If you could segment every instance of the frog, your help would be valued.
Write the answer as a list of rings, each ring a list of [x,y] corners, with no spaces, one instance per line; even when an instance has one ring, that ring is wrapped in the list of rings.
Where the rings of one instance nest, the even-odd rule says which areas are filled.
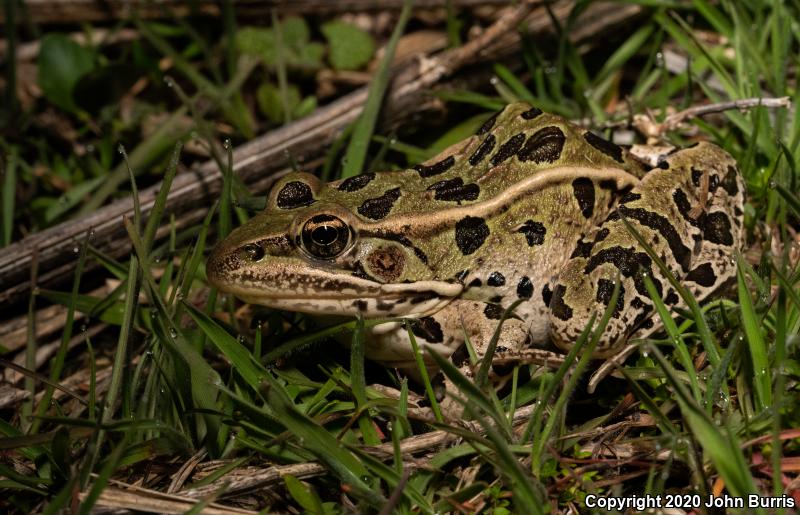
[[[611,309],[610,319],[591,356],[604,360],[630,351],[630,340],[646,337],[661,328],[643,277],[649,276],[667,308],[680,307],[684,301],[633,233],[637,232],[673,276],[701,301],[720,293],[736,274],[735,255],[743,246],[745,186],[736,161],[722,148],[701,140],[685,148],[667,146],[626,149],[581,126],[526,103],[512,103],[486,120],[475,134],[414,167],[395,171],[369,172],[326,183],[306,171],[292,171],[273,183],[264,209],[216,245],[206,263],[207,280],[216,288],[250,303],[321,316],[333,315],[394,320],[366,329],[366,358],[414,375],[418,369],[411,338],[417,341],[427,367],[435,368],[431,352],[447,358],[470,378],[497,331],[495,353],[506,356],[541,349],[562,354],[572,348],[589,321]],[[615,306],[609,307],[615,288],[618,293]],[[513,305],[513,316],[503,315]]]

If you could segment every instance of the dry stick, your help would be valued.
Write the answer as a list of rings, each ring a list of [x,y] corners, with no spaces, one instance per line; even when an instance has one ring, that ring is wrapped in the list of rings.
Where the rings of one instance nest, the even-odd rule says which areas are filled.
[[[219,0],[26,0],[25,5],[26,20],[36,23],[56,23],[61,24],[75,22],[109,21],[127,18],[135,11],[141,18],[157,19],[178,16],[186,16],[221,17],[222,13]],[[236,4],[236,15],[245,19],[268,16],[271,9],[275,9],[282,14],[329,14],[366,11],[399,10],[402,6],[404,0],[251,0]],[[499,6],[517,3],[513,0],[451,0],[455,6],[463,7]],[[415,0],[415,7],[419,9],[442,8],[446,6],[448,0]],[[0,23],[5,23],[5,12],[0,9]]]
[[[667,116],[663,122],[657,124],[650,115],[641,115],[636,117],[634,124],[638,130],[648,137],[659,137],[665,133],[677,129],[683,123],[691,119],[709,114],[722,112],[734,109],[741,110],[759,107],[775,108],[788,107],[792,104],[789,96],[774,98],[770,97],[766,98],[757,97],[724,102],[693,106],[674,114]]]
[[[74,267],[73,256],[69,250],[80,235],[91,225],[96,229],[91,242],[93,246],[112,257],[123,255],[131,250],[119,220],[132,214],[133,204],[131,198],[123,198],[81,219],[72,220],[30,236],[5,248],[0,255],[0,309],[27,298],[30,288],[29,273],[32,248],[40,248],[40,284],[47,285],[64,276]],[[318,156],[359,113],[367,96],[366,88],[362,88],[318,110],[310,116],[270,132],[237,148],[234,153],[235,173],[256,193],[265,191],[276,178],[268,175],[284,166],[287,151],[294,156]],[[393,126],[441,103],[429,94],[433,87],[442,85],[442,80],[478,58],[456,48],[439,56],[407,64],[398,74],[386,102],[383,126]],[[192,226],[205,216],[205,209],[197,207],[211,204],[220,194],[221,175],[215,163],[211,160],[201,165],[192,173],[179,174],[176,178],[168,198],[168,212],[176,214],[178,230]],[[590,5],[577,20],[572,39],[592,38],[638,16],[642,9],[636,5],[622,6],[601,3]],[[468,43],[470,49],[479,52],[483,47],[484,59],[503,60],[519,50],[519,36],[516,32],[499,34],[491,28],[486,31],[490,36],[480,37],[477,43]],[[551,29],[551,23],[543,8],[539,8],[526,20],[530,33],[542,33]],[[158,184],[140,192],[143,217],[148,215],[160,186]],[[563,0],[552,5],[551,10],[562,22],[568,17],[575,2]],[[479,87],[474,81],[487,82],[488,76],[472,71],[457,78],[462,86]],[[519,20],[503,19],[500,26],[511,26]],[[161,226],[158,237],[168,234],[169,226]],[[258,188],[251,183],[261,178]],[[496,36],[497,40],[493,42],[487,38]]]
[[[113,485],[105,488],[94,505],[100,507],[120,509],[128,509],[136,511],[155,513],[180,514],[185,513],[197,505],[200,499],[192,499],[182,496],[171,494],[167,494],[154,490],[124,483],[111,479],[108,484]],[[208,515],[255,515],[259,512],[229,506],[225,506],[216,502],[211,502],[203,508],[202,513]],[[86,491],[78,494],[82,502],[86,497]],[[94,473],[93,478],[98,477]]]
[[[182,494],[191,498],[202,498],[217,490],[227,482],[227,489],[223,495],[227,497],[280,483],[283,475],[290,474],[301,479],[317,476],[326,473],[327,469],[323,466],[315,462],[299,464],[273,466],[256,472],[249,469],[244,477],[238,478],[224,477],[210,484],[200,487],[183,491]],[[459,440],[461,436],[442,430],[432,432],[410,437],[401,441],[400,446],[403,455],[407,456],[419,453],[429,453],[446,444]],[[389,460],[394,458],[394,447],[392,441],[373,447],[361,447],[364,451],[382,460]],[[534,410],[534,406],[525,406],[514,412],[513,425],[520,426],[526,423]],[[477,434],[485,434],[485,430],[478,422],[462,421],[462,426]],[[435,422],[431,417],[430,422]]]

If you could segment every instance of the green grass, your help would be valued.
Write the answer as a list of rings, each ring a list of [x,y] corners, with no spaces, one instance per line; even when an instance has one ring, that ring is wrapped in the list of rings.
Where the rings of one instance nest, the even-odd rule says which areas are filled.
[[[793,478],[792,460],[800,453],[792,428],[800,426],[798,335],[800,331],[800,277],[794,245],[800,212],[797,190],[800,119],[793,109],[726,111],[664,136],[680,146],[701,138],[721,145],[737,159],[747,182],[746,230],[750,251],[737,257],[738,275],[727,299],[700,304],[676,282],[688,309],[672,313],[646,280],[664,329],[640,345],[642,350],[592,395],[586,393],[588,353],[599,337],[589,325],[563,367],[553,370],[518,364],[509,393],[499,394],[486,383],[490,363],[476,364],[476,381],[465,379],[449,361],[438,360],[470,425],[447,417],[436,401],[429,376],[421,388],[364,360],[364,329],[384,321],[356,320],[323,330],[301,315],[248,307],[208,289],[203,264],[207,247],[248,215],[235,201],[242,189],[233,176],[230,149],[211,152],[226,177],[221,200],[196,227],[179,228],[173,219],[168,237],[156,239],[156,231],[167,218],[166,193],[178,168],[179,150],[190,130],[214,149],[213,121],[232,127],[234,143],[252,136],[258,114],[250,112],[240,90],[256,77],[278,81],[284,119],[292,119],[289,88],[304,86],[311,57],[296,54],[297,26],[273,20],[277,42],[277,61],[236,61],[241,48],[222,50],[198,27],[131,20],[149,46],[138,49],[140,59],[170,58],[178,87],[158,87],[170,114],[159,130],[133,144],[129,160],[103,150],[130,133],[106,114],[97,114],[96,124],[114,128],[113,138],[97,136],[95,154],[61,156],[42,139],[27,145],[19,139],[3,141],[0,246],[20,239],[19,225],[35,230],[102,205],[128,180],[135,199],[136,185],[163,179],[165,185],[146,221],[138,213],[124,224],[135,251],[118,261],[98,253],[89,242],[79,242],[72,288],[67,292],[37,291],[39,306],[47,300],[68,307],[59,350],[41,373],[49,382],[26,380],[26,390],[44,394],[5,412],[0,424],[0,470],[1,506],[17,512],[68,510],[77,491],[86,494],[79,511],[87,513],[112,478],[164,492],[177,468],[198,454],[220,466],[188,477],[186,485],[227,504],[226,495],[266,510],[341,513],[344,500],[359,511],[378,511],[387,504],[397,513],[486,512],[551,512],[581,505],[586,495],[745,494],[784,495],[783,473]],[[333,145],[322,173],[331,179],[370,169],[395,168],[421,161],[473,131],[492,110],[519,99],[573,119],[591,118],[595,125],[625,123],[629,115],[651,111],[659,122],[674,108],[741,98],[790,96],[797,105],[798,5],[776,1],[694,2],[641,1],[648,9],[637,25],[586,55],[570,42],[571,20],[558,27],[554,44],[545,47],[525,33],[519,68],[494,62],[494,90],[437,92],[461,117],[398,141],[373,134],[388,75],[388,60],[384,60],[361,119]],[[41,196],[53,200],[33,209],[14,198],[21,184],[35,183],[33,156],[71,186],[61,193],[51,183],[36,183]],[[85,295],[83,268],[86,259],[96,259],[117,284],[102,298]],[[253,467],[275,471],[270,494],[229,491],[229,480],[254,476]],[[454,45],[468,14],[451,8],[441,27]],[[91,340],[74,319],[78,311],[109,327]],[[81,369],[86,379],[67,396],[52,386]],[[665,68],[665,52],[685,57],[686,69],[678,74]],[[229,16],[218,38],[234,41],[236,28]],[[88,125],[89,112],[70,112],[72,123]],[[333,335],[351,339],[351,354],[332,341]],[[299,466],[310,462],[323,466],[304,477]],[[426,435],[441,439],[409,452]],[[391,385],[398,393],[389,396],[374,384]],[[84,335],[76,349],[68,350],[73,335]],[[28,368],[37,344],[30,337]],[[194,128],[177,123],[190,115]]]

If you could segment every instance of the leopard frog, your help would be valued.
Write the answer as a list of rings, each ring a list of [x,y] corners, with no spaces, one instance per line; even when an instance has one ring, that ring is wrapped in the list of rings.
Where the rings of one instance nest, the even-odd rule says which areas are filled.
[[[321,315],[361,315],[367,318],[403,317],[412,319],[411,329],[418,342],[462,365],[466,362],[465,337],[480,355],[485,349],[505,308],[522,298],[513,316],[502,325],[497,352],[511,352],[553,344],[563,350],[571,347],[593,314],[602,314],[610,301],[617,277],[622,283],[612,318],[596,350],[596,357],[610,357],[629,339],[654,332],[653,307],[641,273],[649,274],[667,306],[680,305],[680,298],[621,220],[629,221],[679,280],[702,300],[735,275],[734,254],[742,246],[744,186],[734,159],[719,147],[705,142],[659,154],[648,163],[588,130],[523,103],[515,103],[488,120],[477,133],[426,162],[406,170],[364,174],[325,184],[309,173],[295,172],[284,176],[271,188],[266,208],[216,246],[206,265],[211,284],[250,303]],[[368,334],[367,357],[390,366],[413,370],[416,364],[405,326],[395,323],[376,325]]]

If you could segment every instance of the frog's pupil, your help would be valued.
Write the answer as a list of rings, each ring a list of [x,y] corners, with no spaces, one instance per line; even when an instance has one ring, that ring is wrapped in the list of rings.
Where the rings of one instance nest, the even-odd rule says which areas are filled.
[[[350,238],[350,229],[344,221],[337,217],[325,214],[321,214],[313,217],[305,223],[302,230],[301,246],[304,251],[312,257],[320,259],[334,259],[347,249]]]
[[[329,225],[321,225],[313,229],[311,236],[314,242],[319,245],[326,246],[335,242],[339,232],[333,227]]]

